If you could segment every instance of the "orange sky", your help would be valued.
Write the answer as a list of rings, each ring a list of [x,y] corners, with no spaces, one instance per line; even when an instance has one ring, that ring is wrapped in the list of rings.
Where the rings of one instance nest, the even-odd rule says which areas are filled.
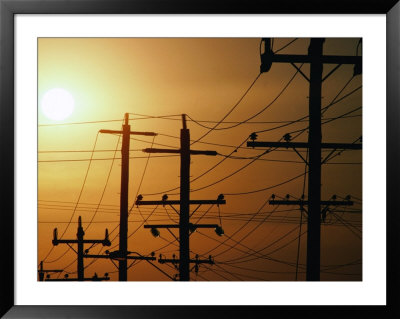
[[[76,254],[65,245],[56,246],[50,253],[53,228],[58,227],[58,234],[68,239],[75,238],[78,216],[82,216],[87,239],[102,239],[106,227],[111,232],[119,222],[120,146],[118,136],[98,133],[100,129],[120,129],[124,113],[130,113],[131,130],[157,132],[153,147],[179,148],[179,133],[182,126],[180,114],[184,113],[198,121],[220,121],[239,100],[260,72],[260,38],[173,39],[97,38],[40,38],[38,44],[39,106],[44,93],[53,88],[65,88],[75,98],[75,112],[61,123],[47,119],[39,107],[38,148],[39,153],[38,174],[38,263],[45,258],[44,268],[64,269],[76,278]],[[244,145],[228,159],[191,184],[191,199],[216,199],[219,194],[225,194],[226,205],[211,208],[200,223],[220,223],[220,216],[226,236],[218,237],[212,229],[199,230],[190,236],[192,255],[214,256],[215,266],[201,266],[198,275],[191,273],[191,280],[295,280],[295,266],[297,253],[300,215],[298,207],[284,206],[274,207],[264,203],[271,195],[301,197],[304,178],[267,190],[246,195],[233,195],[277,185],[305,172],[305,165],[293,151],[282,149],[267,154],[232,176],[214,184],[251,162],[250,158],[261,154],[263,149],[247,149]],[[322,167],[322,198],[354,196],[355,205],[350,208],[337,207],[337,213],[328,215],[321,229],[321,280],[361,280],[362,255],[361,228],[361,151],[345,151]],[[191,178],[196,178],[220,162],[243,142],[253,132],[275,127],[308,115],[308,82],[298,73],[286,90],[271,106],[248,122],[226,130],[234,123],[223,123],[199,142],[193,144],[192,149],[217,151],[220,155],[213,157],[198,155],[191,157]],[[179,186],[179,157],[148,157],[141,149],[152,146],[153,137],[133,136],[131,140],[129,192],[129,208],[139,193],[146,200],[159,200],[166,191]],[[161,237],[155,238],[143,226],[144,220],[151,214],[146,223],[171,224],[179,218],[170,207],[144,207],[139,210],[133,206],[129,219],[129,250],[145,255],[153,251],[169,258],[180,253],[177,243],[167,230],[161,229]],[[239,122],[248,119],[273,101],[295,73],[295,68],[286,64],[274,64],[268,73],[263,73],[225,122]],[[323,125],[323,142],[351,143],[361,136],[361,109],[345,117]],[[343,66],[323,83],[322,106],[327,106],[353,75],[353,66]],[[337,117],[361,107],[361,89],[328,109],[322,120]],[[355,55],[359,39],[326,39],[323,54]],[[128,271],[128,280],[170,280],[146,262],[137,262]],[[109,272],[112,280],[117,280],[116,268],[110,261],[85,259],[85,277]],[[304,121],[259,134],[259,141],[278,141],[284,134],[306,128],[309,122]],[[307,54],[309,39],[299,39],[279,53]],[[299,280],[305,280],[306,234],[301,237]],[[187,119],[192,141],[197,139],[209,130]],[[361,76],[354,77],[339,97],[361,86]],[[293,39],[275,39],[273,49],[277,50]],[[173,267],[155,264],[172,277],[178,272]],[[191,218],[194,223],[209,207],[204,205]],[[167,192],[169,199],[179,199],[179,190]],[[110,235],[114,245],[118,244],[117,230]],[[105,251],[99,245],[89,251],[95,254]],[[295,141],[307,141],[307,134],[303,133]],[[328,65],[323,68],[325,74],[334,66]],[[305,65],[301,68],[307,75],[310,69]],[[165,118],[150,118],[146,116],[169,116]],[[208,127],[215,123],[200,122]],[[67,124],[93,121],[97,123]],[[89,161],[94,147],[93,160]],[[302,232],[308,227],[303,223]]]

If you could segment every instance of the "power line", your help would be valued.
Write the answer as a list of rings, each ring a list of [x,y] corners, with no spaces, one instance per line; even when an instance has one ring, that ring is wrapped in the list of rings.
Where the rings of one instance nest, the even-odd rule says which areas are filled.
[[[38,151],[38,153],[92,153],[93,151],[91,150],[48,150],[44,151]],[[106,152],[115,152],[115,149],[109,150],[96,150],[94,151],[95,153]],[[142,149],[132,149],[130,151],[132,152],[137,151],[142,151]]]
[[[293,43],[298,40],[298,38],[294,38],[294,39],[287,43],[287,44],[283,46],[279,49],[275,51],[274,50],[274,54],[275,54],[281,51],[292,44]]]
[[[213,130],[224,130],[233,128],[245,123],[251,120],[256,117],[262,113],[276,102],[279,98],[286,90],[294,79],[298,73],[300,71],[296,71],[285,86],[271,102],[261,110],[247,119],[237,123],[228,127],[221,128],[217,128],[215,127],[224,121],[222,120],[215,126],[211,128],[204,125],[196,121],[195,121],[191,118],[192,122],[193,121],[200,126],[211,130],[204,135],[200,138],[200,139],[204,137]],[[224,119],[230,114],[229,112],[225,117]]]
[[[191,145],[195,144],[196,143],[202,139],[210,133],[217,128],[217,126],[225,120],[225,118],[229,116],[233,111],[240,103],[248,93],[254,85],[259,78],[261,74],[260,72],[255,79],[249,87],[245,92],[230,110],[214,127],[210,128],[207,128],[210,130],[204,134],[199,138],[191,143]]]
[[[114,153],[114,157],[110,166],[110,168],[107,177],[102,193],[95,211],[88,225],[86,225],[85,232],[89,228],[97,213],[100,205],[103,199],[107,186],[108,185],[111,174],[113,168],[118,147],[120,140],[120,136],[117,141]]]
[[[76,162],[95,161],[101,161],[118,160],[122,158],[118,157],[113,157],[111,158],[98,158],[92,159],[94,158],[84,159],[69,159],[49,160],[38,160],[38,163],[48,163],[67,162]],[[173,157],[180,156],[178,155],[160,155],[158,156],[154,156],[151,158],[160,158]],[[147,156],[132,156],[134,157],[129,157],[129,159],[146,159],[149,157]]]
[[[191,180],[190,179],[190,183],[195,181],[207,174],[218,166],[227,159],[225,158],[223,158],[223,159],[204,172],[195,178]],[[179,189],[179,186],[177,187],[159,192],[147,194],[142,194],[145,195],[156,195],[168,193],[175,190]],[[241,147],[247,140],[247,137],[246,139],[237,147]],[[230,155],[237,151],[236,150],[235,148],[230,154]]]
[[[61,126],[73,125],[88,124],[102,123],[109,122],[120,122],[123,120],[121,119],[117,119],[113,120],[105,120],[95,121],[77,122],[64,123],[50,124],[41,124],[37,126],[39,127],[44,127]]]
[[[63,237],[71,223],[72,220],[74,216],[81,197],[83,192],[84,186],[85,188],[87,178],[89,173],[92,161],[90,160],[88,165],[80,192],[77,200],[77,204],[75,206],[70,218],[69,222],[60,237],[60,239]],[[46,261],[55,246],[52,246],[50,250],[47,254],[42,260],[45,263],[50,263],[55,261],[47,262]],[[99,131],[96,135],[95,141],[93,146],[93,150],[95,150],[97,144],[99,133]],[[93,158],[94,152],[92,152],[91,156],[91,160]],[[64,255],[65,255],[67,251],[66,251]]]
[[[228,193],[224,193],[224,195],[228,195],[232,196],[243,195],[251,194],[255,193],[260,192],[274,188],[288,183],[301,177],[305,175],[303,172],[302,174],[298,175],[283,182],[270,186],[260,189],[248,191],[246,192]]]
[[[229,178],[238,173],[255,162],[258,159],[262,156],[268,153],[270,151],[266,151],[257,156],[252,160],[251,161],[240,168],[236,170],[232,173],[212,183],[202,187],[200,187],[196,189],[191,189],[190,192],[195,192],[215,185]]]
[[[260,213],[260,212],[265,206],[268,203],[269,199],[269,197],[261,206],[257,211],[250,219],[251,220]],[[212,249],[207,251],[205,254],[209,254],[211,252],[215,250],[228,240],[229,239],[226,239],[218,245]],[[232,234],[232,236],[236,235],[239,232],[250,222],[248,221],[244,224]],[[277,206],[274,208],[276,209],[279,207]],[[267,215],[269,216],[272,214]]]
[[[354,73],[351,78],[347,81],[343,87],[337,94],[333,99],[331,102],[329,107],[324,108],[322,112],[321,111],[321,116],[329,109],[332,104],[346,88],[355,77]]]

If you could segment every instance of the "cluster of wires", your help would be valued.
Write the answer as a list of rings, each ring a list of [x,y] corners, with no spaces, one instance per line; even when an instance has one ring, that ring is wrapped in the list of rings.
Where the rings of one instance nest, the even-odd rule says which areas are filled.
[[[210,274],[224,280],[267,280],[278,273],[296,280],[305,270],[305,265],[300,262],[301,240],[306,232],[302,227],[307,221],[305,212],[298,209],[283,209],[278,206],[271,210],[264,209],[270,199],[264,199],[256,211],[221,213],[220,209],[214,210],[210,208],[196,211],[203,214],[195,221],[218,219],[220,224],[240,224],[234,231],[231,226],[223,239],[213,237],[202,231],[197,230],[196,235],[215,244],[204,252],[192,251],[190,253],[206,258],[213,252],[213,258],[218,258],[214,266],[202,266],[196,277],[207,282]],[[70,202],[39,200],[39,210],[71,211],[70,219],[63,221],[48,221],[40,219],[39,224],[59,224],[64,226],[60,239],[64,237],[71,225],[75,225],[74,219],[79,212],[91,214],[90,220],[84,222],[86,232],[94,224],[106,224],[113,225],[110,235],[112,245],[110,250],[118,248],[118,236],[119,220],[110,218],[98,220],[99,215],[111,217],[119,214],[118,205],[106,205],[103,201],[117,157],[121,136],[117,134],[115,149],[96,149],[99,135],[97,133],[92,150],[40,150],[39,154],[89,153],[91,157],[74,159],[39,160],[39,163],[48,163],[84,161],[88,163],[80,191],[76,201]],[[219,161],[191,179],[189,183],[194,183],[213,172],[229,160],[247,160],[245,164],[212,182],[190,189],[191,193],[206,189],[228,180],[254,164],[263,161],[297,164],[304,165],[304,161],[285,160],[270,157],[286,151],[275,148],[264,150],[253,156],[236,156],[237,150],[252,150],[244,145],[248,140],[248,134],[238,145],[231,145],[202,141],[210,134],[235,128],[244,125],[273,124],[273,127],[253,132],[259,134],[278,130],[302,123],[308,124],[308,115],[293,120],[281,121],[253,121],[260,115],[267,111],[285,93],[301,70],[301,65],[274,98],[257,112],[240,121],[227,121],[228,116],[241,104],[260,78],[261,74],[257,75],[250,85],[224,116],[218,121],[196,119],[187,114],[188,120],[207,131],[191,141],[191,145],[196,143],[216,146],[231,150],[226,153],[218,153]],[[130,223],[138,225],[129,234],[129,239],[150,221],[178,223],[177,215],[166,207],[156,207],[149,209],[136,207],[132,204],[129,210]],[[81,202],[82,195],[87,184],[88,175],[94,161],[110,161],[109,170],[97,204]],[[330,218],[322,227],[334,226],[346,229],[361,240],[361,224],[359,220],[349,220],[348,215],[360,215],[361,207],[351,209],[338,208],[330,211]],[[306,164],[303,172],[264,187],[223,193],[227,196],[245,196],[270,191],[284,185],[303,179],[302,195],[305,196],[305,186],[308,172]],[[361,265],[361,259],[341,264],[322,265],[321,272],[332,275],[343,276],[353,276],[357,274],[334,271],[349,267],[356,270]],[[353,76],[330,102],[322,108],[322,114],[359,91],[361,86],[343,95],[352,80]],[[281,232],[275,239],[270,239],[266,236],[250,246],[246,242],[260,234],[264,225],[269,225],[272,233],[279,233],[279,228],[284,224],[293,226],[289,230]],[[165,243],[153,251],[162,253],[175,252],[179,247],[179,239],[171,232],[172,240],[159,236]],[[144,156],[129,156],[133,159],[142,158],[146,161],[136,194],[135,199],[141,190],[149,162],[157,158],[173,157],[178,155],[150,155]],[[58,262],[73,250],[68,246],[64,252],[54,256],[54,245],[41,260],[49,265]],[[347,118],[361,117],[356,112],[362,110],[359,106],[336,116],[323,119],[323,125]],[[152,120],[179,121],[181,114],[156,116],[133,113],[136,120]],[[325,157],[324,164],[361,165],[356,162],[331,162],[344,150],[334,150]],[[154,192],[141,194],[148,196],[164,194],[179,195],[179,186]],[[140,139],[130,138],[142,143],[176,149],[175,145]],[[296,250],[296,261],[282,259],[279,254],[289,249]],[[254,265],[260,261],[268,264],[285,266],[285,270],[264,269]],[[67,123],[62,125],[84,125],[98,123],[122,121],[116,120]],[[292,139],[296,139],[308,130],[308,125],[301,129],[293,130],[285,134],[296,134]],[[170,269],[166,270],[149,263],[170,279],[174,279]],[[69,274],[77,273],[68,269],[75,263],[74,259],[71,263],[63,266],[65,272]],[[176,140],[180,137],[161,133],[162,137]],[[296,38],[274,52],[279,52],[295,42]],[[128,268],[132,269],[143,261],[132,261]],[[95,158],[95,154],[112,153],[112,156]],[[85,270],[92,266],[100,259],[94,259],[86,265]],[[102,254],[105,248],[99,247],[97,254]],[[142,151],[140,149],[130,149],[131,153]],[[51,127],[56,125],[39,125],[39,127]],[[173,266],[166,264],[173,271],[177,271]],[[92,249],[97,245],[93,245],[88,249]],[[304,157],[308,158],[308,151]]]

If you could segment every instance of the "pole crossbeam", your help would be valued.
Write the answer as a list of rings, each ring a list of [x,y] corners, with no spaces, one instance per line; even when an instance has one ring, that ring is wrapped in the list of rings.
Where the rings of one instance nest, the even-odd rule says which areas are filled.
[[[257,142],[247,142],[247,147],[275,147],[296,148],[310,148],[310,143],[304,142],[275,142],[259,141]],[[355,144],[351,143],[321,143],[321,149],[342,149],[361,150],[362,148],[362,144],[360,143]]]
[[[267,59],[273,62],[278,63],[313,63],[314,59],[311,55],[306,55],[286,54],[282,54],[266,53],[268,54],[262,55],[262,59],[266,60]],[[320,57],[320,61],[325,64],[362,64],[362,56],[347,56],[329,55],[325,55]]]
[[[156,205],[177,205],[181,203],[181,201],[180,200],[176,200],[156,201],[148,201],[136,200],[134,205],[140,206],[149,205],[147,206]],[[192,205],[213,204],[220,205],[226,204],[226,200],[190,200],[188,204]]]
[[[151,148],[147,148],[142,150],[142,151],[146,153],[164,153],[181,154],[183,150],[179,149],[167,149]],[[215,156],[219,154],[215,151],[210,151],[194,150],[190,150],[190,154],[193,155],[202,155]]]
[[[44,274],[47,273],[58,273],[63,272],[63,270],[59,270],[57,269],[53,270],[47,269],[43,269],[43,261],[41,261],[39,266],[38,273],[39,277],[39,281],[43,281],[44,279]]]
[[[89,277],[80,279],[76,278],[59,278],[51,279],[51,278],[44,280],[47,281],[106,281],[110,280],[110,277],[107,276],[103,277],[99,277],[95,276],[93,277]]]
[[[198,264],[214,264],[216,263],[212,260],[208,259],[191,259],[190,258],[189,263]],[[160,264],[169,263],[176,264],[180,263],[180,260],[178,259],[169,259],[165,258],[161,259],[162,258],[158,259],[158,261]]]
[[[144,225],[144,228],[151,228],[149,229],[156,228],[178,228],[181,226],[178,224],[153,224],[151,225]],[[189,223],[189,227],[190,229],[203,228],[216,228],[220,226],[217,224],[195,224]]]
[[[106,241],[102,240],[86,240],[70,239],[72,240],[56,239],[58,240],[53,240],[53,245],[64,244],[76,244],[80,243],[87,244],[102,244]],[[105,245],[103,246],[107,246],[109,245]]]
[[[309,205],[309,201],[299,200],[270,200],[269,203],[271,205],[298,205],[302,206],[305,205]],[[320,201],[321,206],[322,205],[335,206],[351,206],[353,205],[353,201]]]
[[[138,256],[124,256],[126,257],[120,256],[102,255],[98,255],[86,254],[82,257],[87,258],[93,258],[108,259],[119,260],[123,259],[138,260],[156,260],[156,257]]]

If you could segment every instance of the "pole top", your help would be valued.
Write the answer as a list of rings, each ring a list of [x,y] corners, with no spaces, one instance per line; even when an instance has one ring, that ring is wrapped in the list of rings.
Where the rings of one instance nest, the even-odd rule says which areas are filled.
[[[182,121],[183,129],[187,129],[186,120],[186,114],[182,114]]]
[[[124,121],[124,125],[129,125],[129,113],[125,113],[124,117],[125,123]]]
[[[83,237],[85,233],[82,226],[82,220],[80,215],[78,218],[78,226],[77,235],[78,237],[82,236]]]

